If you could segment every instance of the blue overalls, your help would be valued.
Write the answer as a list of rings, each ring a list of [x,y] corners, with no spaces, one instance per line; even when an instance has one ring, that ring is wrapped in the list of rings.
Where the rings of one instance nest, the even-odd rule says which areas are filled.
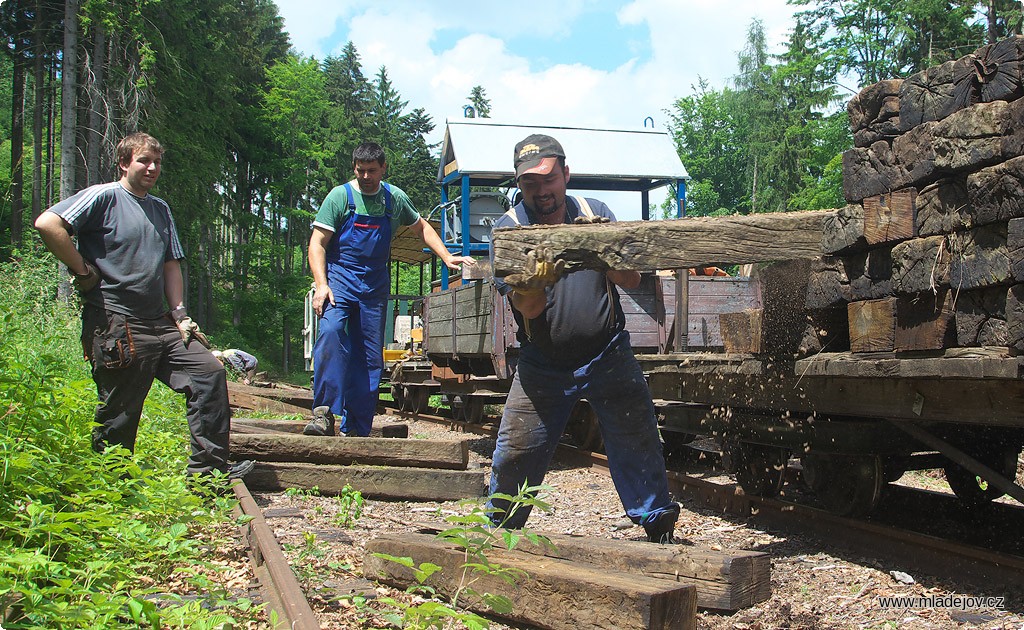
[[[341,228],[335,232],[327,251],[327,281],[337,304],[325,303],[323,316],[319,319],[319,332],[313,350],[314,370],[313,407],[328,406],[340,423],[339,431],[343,434],[365,437],[369,435],[379,396],[379,386],[383,364],[384,319],[389,286],[388,260],[390,255],[392,194],[389,186],[383,182],[385,214],[379,217],[357,214],[352,186],[345,183],[349,212]]]

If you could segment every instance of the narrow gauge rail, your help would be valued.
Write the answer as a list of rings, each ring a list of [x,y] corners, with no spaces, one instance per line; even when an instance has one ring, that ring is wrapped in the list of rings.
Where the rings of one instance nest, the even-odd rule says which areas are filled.
[[[278,626],[298,630],[318,630],[321,626],[272,531],[267,524],[261,510],[242,480],[233,483],[233,491],[240,504],[236,508],[236,518],[244,515],[250,518],[240,528],[241,537],[248,544],[250,561],[255,575],[259,581],[264,598],[270,607],[278,616]]]
[[[813,507],[793,502],[745,495],[732,484],[713,483],[699,477],[669,470],[670,484],[675,495],[688,497],[705,506],[742,518],[750,518],[760,525],[810,534],[835,546],[846,548],[866,556],[892,561],[933,575],[1017,583],[1024,577],[1024,557],[1016,554],[1002,553],[872,521],[837,516]],[[243,538],[250,547],[250,559],[267,601],[286,627],[312,630],[320,626],[260,509],[242,482],[236,482],[233,489],[239,501],[238,514],[253,517],[240,527]],[[381,406],[382,412],[438,423],[453,430],[491,436],[495,434],[494,423],[482,424],[441,416],[438,409],[428,409],[431,413],[419,413]],[[557,455],[582,465],[606,471],[606,458],[601,454],[562,444]],[[1024,509],[993,503],[1003,511],[998,519],[1019,528],[1024,519]],[[916,492],[899,497],[899,503],[930,499],[929,493]]]

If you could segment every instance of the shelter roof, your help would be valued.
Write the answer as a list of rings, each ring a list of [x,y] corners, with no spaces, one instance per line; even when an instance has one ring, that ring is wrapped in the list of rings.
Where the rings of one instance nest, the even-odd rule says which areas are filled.
[[[688,173],[680,160],[671,137],[666,132],[649,129],[604,129],[556,126],[520,125],[497,122],[491,118],[447,120],[438,175],[439,184],[455,172],[469,176],[472,185],[511,185],[513,178],[513,151],[515,144],[532,133],[551,135],[563,145],[571,175],[570,188],[597,190],[648,190],[679,179],[689,179]]]

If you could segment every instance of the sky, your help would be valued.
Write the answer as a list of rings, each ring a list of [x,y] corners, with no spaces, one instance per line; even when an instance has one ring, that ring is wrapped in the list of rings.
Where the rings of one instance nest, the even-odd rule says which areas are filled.
[[[497,2],[482,0],[389,0],[373,3],[344,0],[276,0],[295,51],[319,59],[338,54],[350,39],[360,54],[365,76],[372,79],[383,65],[395,87],[411,107],[423,107],[438,127],[427,141],[440,142],[446,120],[461,118],[473,86],[483,86],[495,121],[524,124],[632,129],[648,126],[667,131],[667,111],[676,99],[692,94],[702,77],[715,90],[726,86],[737,71],[737,55],[744,46],[747,29],[755,18],[763,21],[771,52],[782,51],[796,8],[781,0],[564,0]]]

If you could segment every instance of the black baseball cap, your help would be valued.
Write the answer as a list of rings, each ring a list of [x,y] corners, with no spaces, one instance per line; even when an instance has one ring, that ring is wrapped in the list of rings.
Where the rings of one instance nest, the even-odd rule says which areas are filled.
[[[557,158],[565,158],[564,150],[558,141],[548,135],[538,134],[532,134],[516,144],[514,152],[514,166],[517,178],[528,173],[534,173],[545,175],[551,172],[557,164]]]

